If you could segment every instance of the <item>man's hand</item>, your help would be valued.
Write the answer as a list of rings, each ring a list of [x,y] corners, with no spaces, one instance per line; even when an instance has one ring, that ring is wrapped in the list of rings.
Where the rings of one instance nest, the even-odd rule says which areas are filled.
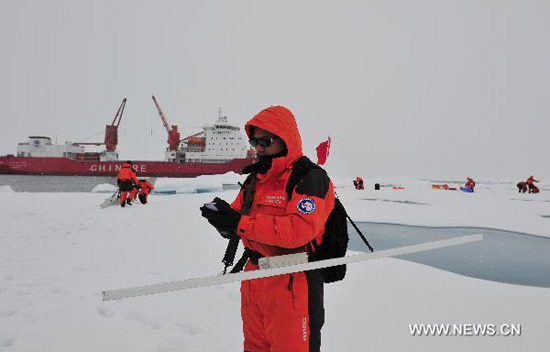
[[[207,219],[209,223],[217,229],[223,237],[230,239],[236,237],[236,229],[241,217],[240,213],[231,208],[227,202],[217,197],[212,202],[218,210],[216,211],[206,207],[205,205],[200,208],[203,217]]]

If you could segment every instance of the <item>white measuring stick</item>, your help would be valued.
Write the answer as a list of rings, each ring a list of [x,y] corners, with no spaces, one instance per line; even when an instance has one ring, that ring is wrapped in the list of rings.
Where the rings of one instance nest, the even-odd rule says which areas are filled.
[[[483,240],[483,234],[472,235],[457,237],[414,245],[349,256],[280,267],[278,268],[258,270],[215,276],[194,278],[178,281],[157,284],[130,288],[102,291],[103,301],[113,300],[159,293],[169,292],[209,286],[273,276],[290,273],[317,269],[345,264],[350,264],[370,260],[409,254],[423,251],[449,247]]]

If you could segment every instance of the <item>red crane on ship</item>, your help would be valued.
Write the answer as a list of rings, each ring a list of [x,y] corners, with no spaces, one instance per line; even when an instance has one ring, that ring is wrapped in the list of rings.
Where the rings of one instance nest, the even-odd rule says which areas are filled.
[[[127,100],[128,99],[124,98],[111,124],[106,126],[105,137],[105,143],[107,151],[115,151],[118,143],[118,127],[121,121],[123,113]]]
[[[111,124],[110,125],[106,125],[104,142],[84,142],[72,143],[75,145],[92,145],[99,146],[104,145],[106,146],[106,150],[111,152],[115,151],[118,143],[118,128],[122,118],[123,113],[127,100],[128,99],[124,98]]]
[[[181,141],[180,134],[177,129],[177,125],[170,126],[167,121],[162,110],[155,97],[156,96],[152,96],[155,105],[159,115],[166,130],[168,134],[168,140],[167,140],[169,147],[167,148],[171,151],[177,151],[179,147]]]

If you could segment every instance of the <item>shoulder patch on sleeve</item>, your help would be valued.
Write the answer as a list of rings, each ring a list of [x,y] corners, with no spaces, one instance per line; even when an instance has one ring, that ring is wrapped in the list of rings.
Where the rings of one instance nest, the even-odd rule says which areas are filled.
[[[316,208],[316,205],[314,200],[310,198],[303,198],[297,203],[297,207],[298,211],[302,213],[302,214],[309,215],[315,212]]]
[[[330,180],[328,176],[324,170],[316,169],[311,169],[306,175],[297,185],[295,189],[296,193],[302,195],[312,196],[324,199],[327,193],[329,188]]]

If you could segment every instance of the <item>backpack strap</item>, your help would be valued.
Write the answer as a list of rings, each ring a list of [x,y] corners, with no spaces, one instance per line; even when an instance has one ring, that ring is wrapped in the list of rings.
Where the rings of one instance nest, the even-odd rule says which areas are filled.
[[[252,204],[252,200],[254,195],[256,182],[256,174],[252,172],[247,178],[242,187],[244,189],[242,206],[241,207],[241,214],[245,215],[249,213]],[[224,263],[224,267],[223,274],[226,274],[228,268],[233,265],[236,254],[240,240],[238,237],[229,240],[222,262]],[[241,258],[235,267],[231,272],[240,272],[246,263],[246,262],[251,255],[246,249]]]
[[[291,199],[293,191],[296,186],[307,174],[307,173],[313,169],[319,169],[324,170],[314,163],[308,158],[306,156],[302,156],[293,164],[293,168],[289,178],[285,189],[287,193],[287,202]]]
[[[260,258],[264,257],[261,254],[251,250],[245,247],[244,251],[242,256],[229,273],[237,273],[243,270],[246,264],[250,259],[254,264],[258,264],[259,257]]]

